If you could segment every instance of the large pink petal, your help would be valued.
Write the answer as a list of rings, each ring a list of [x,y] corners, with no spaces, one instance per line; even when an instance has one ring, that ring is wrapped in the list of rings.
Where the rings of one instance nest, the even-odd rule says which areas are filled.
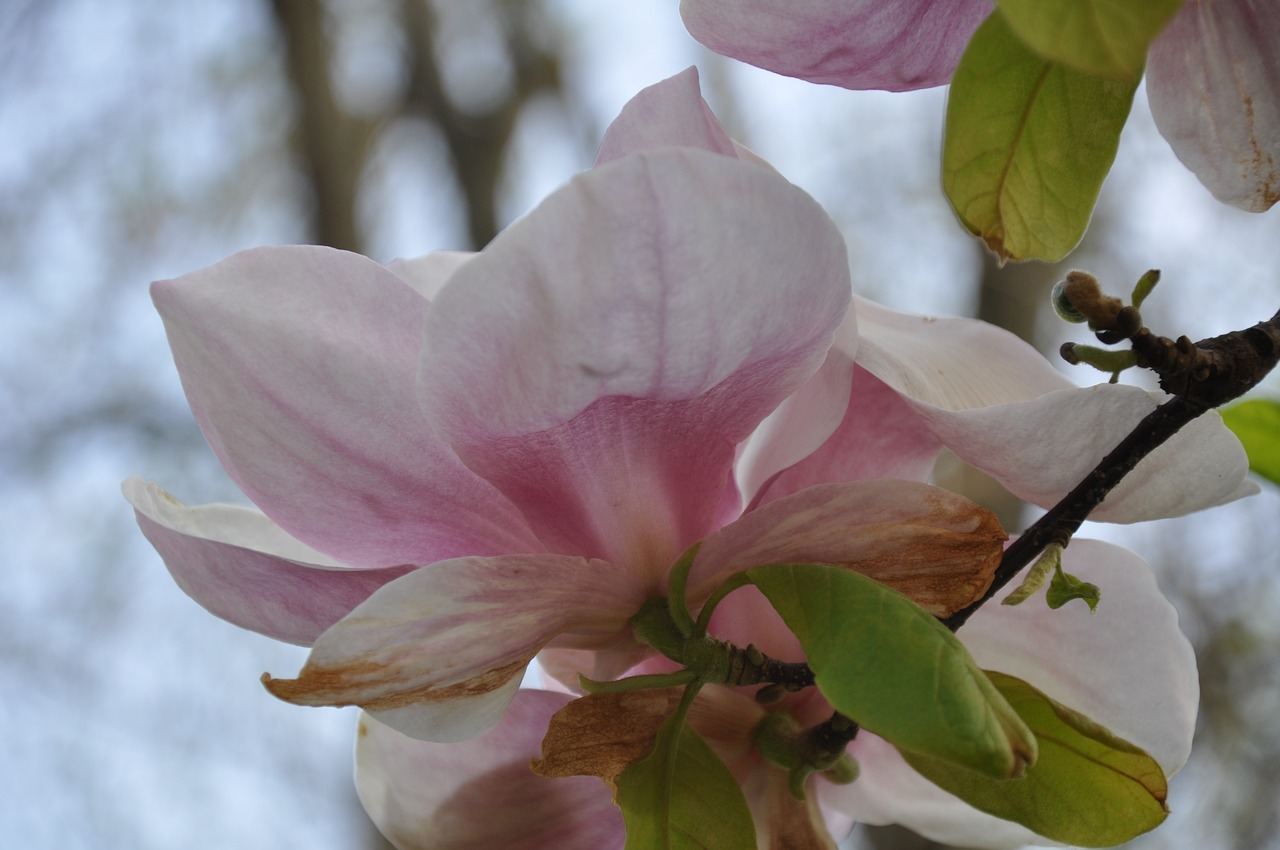
[[[657,589],[635,571],[606,563],[559,555],[511,556],[492,558],[463,558],[429,565],[388,584],[318,638],[297,680],[264,677],[265,685],[278,697],[303,705],[361,705],[406,734],[438,741],[462,740],[486,732],[512,697],[525,667],[537,651],[554,639],[558,645],[591,648],[614,646],[626,633],[627,621]],[[457,711],[449,704],[461,699],[471,700],[469,711]]]
[[[606,131],[596,161],[597,166],[633,153],[665,146],[690,147],[734,157],[738,156],[737,148],[701,96],[697,69],[692,67],[679,74],[644,89],[630,100]]]
[[[482,737],[460,744],[434,744],[408,738],[367,716],[361,718],[356,749],[356,787],[362,803],[376,825],[399,850],[545,850],[552,847],[567,850],[620,850],[625,840],[622,818],[605,785],[593,777],[542,778],[531,772],[530,761],[541,756],[541,740],[551,716],[570,700],[570,696],[540,691],[520,691],[500,724]]]
[[[732,573],[771,563],[817,562],[842,565],[898,589],[932,613],[943,616],[974,601],[989,585],[1006,536],[993,515],[963,497],[922,483],[885,479],[815,486],[757,508],[702,542],[689,576],[688,597],[696,604]]]
[[[180,588],[210,612],[234,624],[283,641],[308,645],[383,585],[407,573],[410,567],[363,569],[347,568],[296,540],[256,510],[230,505],[185,506],[153,483],[133,477],[124,483],[124,493],[133,505],[143,533],[159,553]]]
[[[516,503],[551,549],[664,570],[679,552],[738,511],[730,473],[736,447],[769,412],[819,368],[848,303],[850,289],[844,245],[831,220],[809,197],[764,168],[698,150],[667,149],[625,157],[576,178],[457,271],[427,318],[422,385],[424,408],[434,414],[461,458]]]
[[[1065,552],[1064,569],[1101,587],[1102,598],[1095,615],[1081,602],[1072,602],[1057,611],[1049,610],[1040,594],[1013,608],[998,604],[1016,585],[1016,581],[980,610],[958,633],[980,666],[1023,678],[1052,698],[1087,715],[1120,736],[1147,750],[1169,774],[1183,765],[1190,751],[1199,694],[1195,660],[1190,644],[1178,629],[1176,612],[1158,590],[1152,570],[1131,552],[1097,541],[1075,540]],[[888,743],[863,732],[851,747],[863,770],[853,785],[823,789],[824,801],[869,824],[900,823],[935,840],[960,846],[1010,848],[1029,842],[1050,843],[1009,822],[978,812],[916,774]]]
[[[937,319],[900,313],[857,298],[860,335],[856,361],[903,397],[940,441],[967,462],[993,476],[1021,498],[1047,507],[1059,501],[1159,403],[1156,398],[1136,386],[1106,385],[1078,389],[1028,345],[1007,332],[986,323],[964,319]],[[1247,458],[1237,440],[1213,412],[1201,417],[1152,453],[1115,489],[1091,519],[1128,522],[1186,514],[1252,494],[1258,487],[1247,478]]]
[[[1252,212],[1263,212],[1280,200],[1280,4],[1266,0],[1189,0],[1149,51],[1147,89],[1154,122],[1180,159],[1219,200]]]
[[[681,14],[691,35],[714,51],[787,76],[854,89],[912,90],[947,84],[972,33],[993,8],[990,0],[799,0],[681,0]]]
[[[289,247],[246,251],[187,277],[155,284],[153,290],[192,409],[214,451],[246,494],[289,533],[347,563],[363,566],[428,563],[457,555],[539,551],[539,546],[510,504],[460,462],[424,421],[414,390],[427,301],[393,273],[364,257],[323,248]]]

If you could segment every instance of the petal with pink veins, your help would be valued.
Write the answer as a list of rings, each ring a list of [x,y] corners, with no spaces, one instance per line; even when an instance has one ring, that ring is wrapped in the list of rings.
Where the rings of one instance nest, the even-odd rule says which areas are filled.
[[[541,741],[551,716],[570,699],[567,695],[528,690],[519,692],[499,725],[483,736],[462,744],[435,744],[409,738],[367,716],[361,718],[356,747],[356,787],[362,803],[377,827],[400,850],[542,850],[551,846],[568,850],[602,850],[622,847],[625,837],[621,815],[605,785],[593,777],[542,778],[531,772],[530,762],[541,755]]]
[[[580,176],[494,240],[484,252],[457,270],[427,315],[421,397],[461,459],[518,505],[548,548],[664,571],[682,549],[738,514],[739,506],[731,475],[736,446],[782,401],[820,367],[851,296],[844,244],[832,221],[812,199],[767,169],[702,151],[670,148],[623,158]]]
[[[382,588],[318,638],[296,680],[264,677],[263,682],[275,696],[302,705],[361,705],[404,733],[440,741],[458,741],[481,734],[492,725],[511,698],[527,664],[542,647],[555,639],[559,646],[598,648],[615,645],[626,633],[628,620],[655,590],[638,572],[602,562],[560,555],[515,555],[489,558],[462,558],[434,564],[410,573]],[[471,699],[471,711],[456,712],[447,704],[460,699]]]
[[[1219,200],[1248,211],[1264,212],[1280,200],[1280,4],[1256,0],[1188,0],[1148,52],[1147,91],[1155,124],[1179,158]]]
[[[780,74],[851,89],[913,90],[947,84],[972,33],[993,8],[991,0],[793,0],[681,0],[681,14],[691,35],[711,50]]]
[[[1112,385],[1076,388],[1031,347],[1006,331],[971,319],[938,319],[902,313],[857,298],[860,334],[856,362],[900,394],[941,442],[962,459],[994,477],[1021,498],[1046,507],[1057,503],[1158,404],[1156,397],[1134,386]],[[1248,459],[1237,439],[1213,411],[1198,418],[1142,461],[1089,518],[1102,521],[1131,522],[1181,515],[1220,504],[1257,492],[1257,485],[1248,479]]]
[[[1076,538],[1064,553],[1064,570],[1101,587],[1101,600],[1094,615],[1083,602],[1072,602],[1057,611],[1048,609],[1040,595],[1013,607],[998,604],[1019,582],[1015,579],[956,633],[981,667],[1020,677],[1052,698],[1087,716],[1150,753],[1168,774],[1177,771],[1188,757],[1194,730],[1199,691],[1194,652],[1178,627],[1175,609],[1159,592],[1152,569],[1134,554],[1107,543]],[[848,786],[829,786],[822,791],[824,801],[865,823],[899,823],[935,840],[959,846],[1010,848],[1029,843],[1049,843],[1015,824],[983,814],[933,785],[910,768],[891,745],[864,731],[850,749],[861,765],[860,779]]]
[[[405,566],[365,569],[345,567],[298,541],[258,511],[238,506],[217,504],[187,507],[155,484],[135,477],[123,483],[124,494],[134,507],[141,530],[160,555],[179,587],[209,612],[236,625],[290,643],[308,645],[382,586],[413,569]]]
[[[674,146],[700,149],[737,158],[738,148],[701,96],[697,69],[692,67],[679,74],[644,89],[628,102],[606,131],[596,161],[597,166],[630,154],[661,147]]]
[[[459,555],[542,550],[511,504],[465,467],[427,425],[414,392],[427,301],[391,271],[358,255],[313,246],[248,250],[183,278],[155,283],[153,291],[192,410],[220,461],[249,497],[290,534],[346,563],[363,567],[428,563]]]

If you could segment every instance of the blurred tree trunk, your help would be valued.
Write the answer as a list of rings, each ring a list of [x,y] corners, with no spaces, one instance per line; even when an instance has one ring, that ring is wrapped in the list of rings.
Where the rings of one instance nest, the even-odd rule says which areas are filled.
[[[363,173],[382,133],[400,118],[417,117],[427,120],[440,131],[453,163],[453,173],[464,198],[471,247],[479,249],[498,232],[497,199],[503,163],[524,104],[541,93],[560,95],[558,56],[533,41],[538,6],[506,0],[491,0],[483,5],[490,17],[499,21],[515,81],[504,99],[481,108],[454,100],[443,82],[439,52],[450,47],[437,45],[437,13],[427,0],[402,0],[397,10],[406,39],[405,77],[408,81],[399,99],[371,118],[353,117],[336,98],[332,81],[332,47],[325,27],[331,22],[322,0],[270,0],[271,11],[281,36],[290,86],[297,107],[296,156],[309,183],[313,205],[310,232],[314,242],[363,253],[357,204]]]

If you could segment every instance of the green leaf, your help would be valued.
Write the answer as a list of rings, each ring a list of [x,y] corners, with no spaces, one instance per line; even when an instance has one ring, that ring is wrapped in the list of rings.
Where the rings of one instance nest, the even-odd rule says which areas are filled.
[[[1082,238],[1105,176],[1111,167],[1137,84],[1096,77],[1039,57],[1020,42],[999,13],[991,15],[975,33],[955,72],[948,100],[943,155],[943,186],[961,222],[1001,258],[1059,260]]]
[[[1134,80],[1143,71],[1148,48],[1182,4],[1183,0],[997,0],[997,5],[1010,27],[1023,42],[1042,57],[1088,73]]]
[[[1236,404],[1220,411],[1224,422],[1236,435],[1244,445],[1252,471],[1275,484],[1280,485],[1280,402],[1271,400],[1252,400]]]
[[[746,573],[798,637],[820,690],[837,711],[901,748],[927,754],[997,777],[1017,776],[1036,755],[1036,740],[951,632],[904,595],[855,572],[823,564],[778,564],[754,568]]]
[[[1084,847],[1103,847],[1121,844],[1159,825],[1166,816],[1167,780],[1153,757],[1075,711],[1062,706],[1023,681],[1003,674],[988,672],[992,682],[1027,723],[1039,739],[1040,757],[1023,778],[1001,781],[919,754],[903,751],[904,758],[922,775],[981,811],[1016,822],[1051,840]]]
[[[1083,600],[1088,604],[1091,612],[1095,611],[1100,599],[1100,590],[1096,585],[1083,581],[1077,577],[1062,571],[1060,559],[1055,568],[1054,575],[1049,588],[1046,593],[1046,598],[1049,608],[1056,610],[1075,598]]]
[[[617,781],[617,800],[623,815],[626,832],[625,850],[756,850],[756,838],[752,817],[740,787],[728,769],[701,737],[684,723],[684,714],[680,712],[662,724],[650,755],[630,765]]]

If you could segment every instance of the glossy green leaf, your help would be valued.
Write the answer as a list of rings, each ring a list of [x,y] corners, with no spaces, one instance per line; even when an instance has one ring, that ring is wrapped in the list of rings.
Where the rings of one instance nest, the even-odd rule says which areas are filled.
[[[961,222],[1002,259],[1059,260],[1083,237],[1104,178],[1111,167],[1138,81],[1125,82],[1093,76],[1040,57],[1021,43],[998,13],[988,18],[974,35],[954,75],[947,106],[943,159],[943,186]]]
[[[1221,411],[1224,422],[1242,442],[1248,456],[1251,470],[1275,484],[1280,485],[1280,402],[1269,400],[1251,400],[1234,405]]]
[[[1159,825],[1166,816],[1167,782],[1154,758],[1084,716],[1053,701],[1022,680],[990,671],[990,679],[1038,736],[1040,757],[1022,778],[1001,781],[919,754],[903,751],[904,758],[922,775],[981,811],[1016,822],[1049,839],[1082,847],[1103,847],[1121,844]]]
[[[750,569],[746,575],[761,590],[799,639],[820,690],[837,711],[898,746],[998,777],[1017,775],[1035,758],[1036,742],[1029,730],[981,671],[960,642],[938,620],[898,592],[857,573],[825,564],[777,564]]]
[[[625,850],[756,850],[756,837],[751,814],[739,785],[728,769],[700,736],[685,724],[682,713],[667,720],[659,731],[651,754],[628,767],[617,781],[617,801],[621,809],[626,830]]]
[[[1181,6],[1184,0],[997,0],[998,7],[1013,31],[1026,45],[1043,57],[1091,74],[1134,79],[1142,72],[1149,46]]]

